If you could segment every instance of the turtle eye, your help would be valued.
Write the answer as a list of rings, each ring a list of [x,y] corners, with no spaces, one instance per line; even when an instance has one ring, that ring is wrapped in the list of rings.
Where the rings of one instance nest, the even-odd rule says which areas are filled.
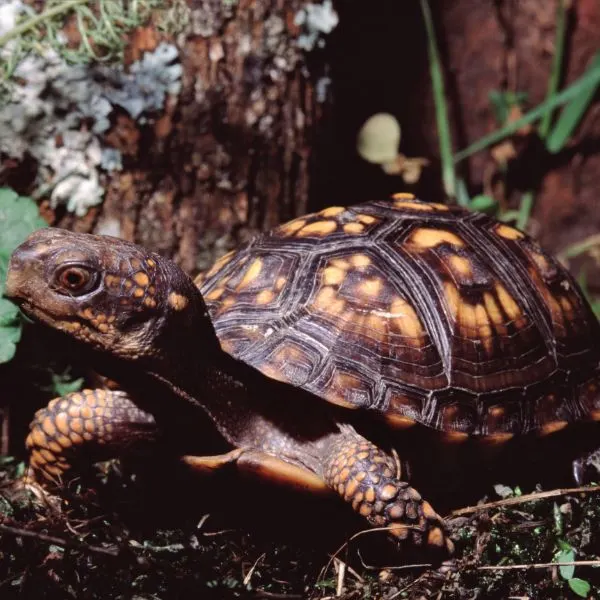
[[[90,292],[96,285],[99,279],[97,272],[91,270],[86,267],[75,265],[67,265],[58,269],[55,274],[55,281],[57,292],[70,295],[81,295]]]

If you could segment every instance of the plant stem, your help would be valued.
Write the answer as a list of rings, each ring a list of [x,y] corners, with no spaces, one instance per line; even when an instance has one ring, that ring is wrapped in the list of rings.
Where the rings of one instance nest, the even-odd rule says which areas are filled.
[[[557,93],[561,76],[566,34],[566,15],[567,13],[566,0],[558,0],[555,40],[555,48],[551,73],[549,81],[546,99],[549,99]],[[543,117],[538,129],[539,135],[542,139],[546,139],[549,133],[552,121],[553,110],[549,110]]]
[[[41,13],[21,23],[0,37],[0,47],[4,46],[5,44],[41,23],[62,13],[70,10],[76,6],[85,3],[85,0],[67,0],[66,2],[48,9]]]
[[[519,129],[536,121],[545,115],[547,111],[552,110],[557,107],[565,104],[577,97],[584,91],[594,87],[600,83],[600,64],[591,69],[567,88],[542,103],[519,119],[508,124],[500,129],[489,134],[481,138],[466,148],[456,153],[454,157],[455,164],[476,153],[516,133]]]
[[[456,194],[456,180],[452,147],[452,143],[445,95],[444,82],[435,35],[433,21],[429,5],[427,0],[420,0],[422,14],[425,24],[428,42],[428,49],[429,65],[435,104],[437,129],[439,138],[440,156],[442,167],[442,175],[444,190],[449,197],[454,198]]]

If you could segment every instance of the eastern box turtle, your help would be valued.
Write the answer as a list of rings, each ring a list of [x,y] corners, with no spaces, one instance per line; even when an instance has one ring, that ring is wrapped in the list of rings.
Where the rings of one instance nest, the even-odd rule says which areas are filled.
[[[497,443],[526,432],[552,433],[573,422],[600,420],[598,322],[572,276],[525,234],[485,215],[396,194],[393,199],[369,202],[349,208],[331,207],[275,228],[222,258],[195,283],[172,262],[125,241],[49,228],[35,232],[12,255],[6,290],[28,316],[67,334],[91,352],[99,371],[118,381],[124,391],[87,390],[54,400],[36,415],[28,440],[31,469],[42,478],[60,480],[82,450],[90,457],[119,453],[138,439],[153,435],[154,429],[177,430],[176,414],[184,406],[208,415],[231,451],[215,456],[185,456],[184,461],[202,471],[228,464],[312,490],[333,489],[373,526],[388,526],[395,539],[452,550],[443,523],[429,503],[403,479],[400,460],[362,435],[362,424],[381,416],[391,427],[405,428],[420,424],[457,440],[475,436]]]

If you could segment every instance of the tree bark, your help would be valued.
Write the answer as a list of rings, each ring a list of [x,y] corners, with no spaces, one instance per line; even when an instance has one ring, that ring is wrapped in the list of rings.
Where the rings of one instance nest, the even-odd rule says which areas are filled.
[[[71,215],[59,216],[57,225],[81,231],[118,235],[174,258],[186,270],[193,273],[210,265],[216,257],[257,233],[307,211],[309,192],[309,170],[314,154],[311,149],[326,108],[326,97],[317,102],[314,84],[323,70],[318,61],[310,74],[297,41],[299,30],[293,18],[304,3],[299,0],[243,0],[229,4],[230,12],[224,12],[225,2],[193,2],[195,15],[203,25],[182,44],[183,90],[179,98],[168,101],[163,114],[152,126],[140,127],[125,114],[117,115],[106,142],[120,150],[125,159],[125,169],[111,178],[103,204],[79,220]],[[150,39],[149,50],[160,41],[151,27],[132,36],[132,44],[139,54],[140,40]]]

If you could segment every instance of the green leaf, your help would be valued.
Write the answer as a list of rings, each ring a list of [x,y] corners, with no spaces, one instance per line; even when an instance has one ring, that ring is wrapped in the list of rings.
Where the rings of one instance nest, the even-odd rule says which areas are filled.
[[[568,580],[568,584],[572,591],[579,596],[583,598],[587,598],[591,588],[590,584],[586,581],[579,578],[572,578]]]
[[[21,324],[18,308],[8,300],[2,297],[5,287],[6,276],[11,253],[33,231],[42,227],[46,226],[46,222],[40,217],[37,205],[33,200],[27,197],[21,197],[10,188],[0,187],[0,363],[5,363],[12,359],[16,351],[16,346],[21,337]]]
[[[567,562],[573,562],[575,559],[575,551],[571,548],[567,549],[563,548],[556,554],[555,559],[556,563]],[[559,571],[562,578],[566,580],[570,580],[573,576],[575,568],[573,565],[565,565],[559,567]]]
[[[594,97],[597,90],[600,85],[600,81],[596,81],[595,85],[585,89],[568,104],[563,109],[553,129],[546,139],[546,146],[549,152],[554,153],[558,152],[563,148],[583,117]],[[595,55],[591,64],[583,75],[582,79],[585,80],[593,75],[594,69],[600,67],[600,52]]]
[[[420,3],[426,31],[429,68],[433,92],[440,152],[440,158],[442,166],[442,176],[444,190],[448,197],[453,198],[456,192],[456,179],[451,136],[443,75],[430,6],[427,0],[421,0]]]
[[[457,178],[456,185],[456,198],[458,205],[466,208],[470,206],[471,199],[470,198],[466,184],[463,178]]]
[[[472,198],[469,207],[471,210],[490,214],[495,212],[497,208],[498,204],[496,200],[492,197],[484,194],[480,194]]]
[[[47,224],[39,215],[37,204],[31,198],[18,196],[11,188],[0,188],[0,249],[11,251],[24,241],[29,234],[35,230],[46,226]]]

